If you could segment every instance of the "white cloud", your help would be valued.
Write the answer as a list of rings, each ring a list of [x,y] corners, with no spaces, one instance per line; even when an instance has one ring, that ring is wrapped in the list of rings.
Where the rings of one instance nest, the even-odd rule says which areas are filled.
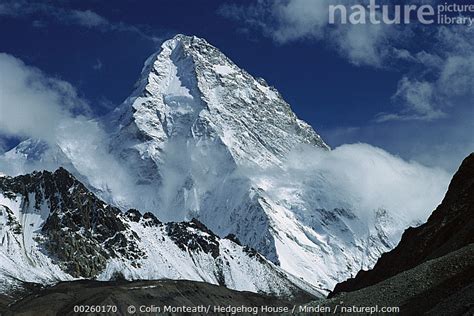
[[[116,201],[129,200],[140,195],[142,188],[135,186],[128,173],[108,150],[108,136],[103,130],[99,122],[89,117],[87,104],[79,98],[75,89],[68,82],[46,76],[37,69],[26,65],[20,60],[10,55],[0,53],[0,134],[12,137],[28,138],[34,140],[32,155],[37,156],[44,155],[41,159],[31,160],[22,154],[18,156],[12,151],[0,157],[0,168],[4,173],[13,175],[30,172],[39,169],[56,169],[64,163],[76,170],[94,187],[103,191],[104,196],[113,192]]]
[[[373,122],[359,126],[330,128],[319,131],[325,141],[336,146],[346,143],[359,142],[369,143],[383,148],[392,153],[399,155],[405,159],[419,162],[427,166],[434,166],[442,168],[452,173],[458,168],[462,160],[474,150],[474,140],[472,136],[474,129],[474,106],[454,109],[454,114],[435,121],[417,120],[398,117],[384,124]]]
[[[406,161],[379,148],[364,144],[353,144],[337,147],[332,152],[319,153],[319,157],[309,159],[309,169],[323,172],[325,179],[330,179],[333,185],[338,188],[340,195],[353,196],[367,211],[382,207],[392,210],[396,210],[399,215],[414,219],[426,216],[440,203],[449,183],[450,175],[443,170],[435,168],[428,168],[415,162]],[[301,162],[294,160],[297,165],[302,168]]]
[[[91,28],[109,25],[110,23],[108,20],[94,12],[90,10],[81,11],[77,10],[71,10],[70,15],[71,19],[75,19],[77,24],[87,27]]]
[[[399,81],[398,88],[394,96],[395,104],[401,107],[401,111],[396,113],[380,113],[376,119],[380,122],[391,120],[433,120],[446,117],[454,107],[463,108],[470,108],[474,99],[474,46],[470,40],[474,32],[466,27],[441,27],[428,37],[434,42],[429,53],[423,50],[415,54],[414,68],[417,62],[422,66],[419,70],[406,75]]]
[[[394,96],[394,99],[399,99],[404,106],[405,109],[403,113],[398,114],[390,113],[380,113],[376,118],[376,122],[382,122],[390,120],[433,120],[444,117],[447,115],[440,109],[435,108],[437,104],[435,88],[432,83],[425,81],[417,81],[416,79],[412,80],[404,76],[399,83],[398,88]]]
[[[343,25],[332,25],[328,24],[329,16],[329,5],[334,2],[327,0],[261,0],[251,5],[222,5],[218,11],[221,15],[244,23],[259,30],[265,35],[282,44],[300,40],[323,40],[328,42],[343,56],[356,65],[370,65],[380,67],[384,66],[382,62],[387,55],[393,53],[384,45],[389,40],[394,42],[402,35],[396,32],[396,27],[381,24],[375,25],[370,24],[358,25],[347,24]],[[343,0],[338,3],[352,4],[354,0]]]
[[[76,90],[68,83],[57,79],[46,77],[37,69],[27,66],[20,60],[8,54],[0,53],[0,131],[10,135],[29,137],[34,136],[50,140],[54,137],[55,129],[62,120],[74,113],[84,113],[88,111],[87,103],[78,97]]]
[[[250,5],[222,5],[219,12],[223,16],[242,22],[247,26],[258,30],[278,43],[282,44],[300,40],[312,40],[323,41],[331,46],[350,62],[356,65],[367,65],[379,68],[398,68],[405,72],[401,78],[393,98],[395,107],[392,113],[380,113],[375,117],[376,122],[419,120],[430,121],[446,117],[452,107],[466,102],[457,98],[472,98],[474,70],[472,37],[474,33],[474,28],[465,26],[443,27],[421,26],[415,23],[409,25],[365,24],[343,24],[329,25],[328,20],[330,4],[344,4],[348,6],[355,3],[364,4],[369,1],[340,0],[336,3],[328,0],[315,1],[309,0],[261,0]],[[422,42],[422,49],[416,46],[414,42]],[[424,3],[437,3],[431,0],[423,0]],[[409,65],[400,69],[399,64]],[[413,72],[405,69],[418,69]],[[380,11],[378,17],[380,21]]]
[[[246,175],[256,182],[262,184],[268,194],[275,200],[284,200],[295,208],[307,209],[322,208],[330,209],[346,207],[363,219],[369,220],[375,211],[382,208],[397,216],[408,225],[413,222],[424,221],[440,202],[446,191],[450,178],[448,173],[440,169],[426,167],[415,162],[404,160],[381,149],[367,144],[358,144],[341,145],[330,151],[323,150],[307,146],[291,153],[283,170],[267,169],[257,170],[253,169]],[[300,200],[307,201],[308,205],[299,206]]]
[[[381,24],[377,25],[367,24],[363,25],[345,25],[339,26],[334,30],[330,36],[335,42],[336,47],[342,56],[346,57],[350,62],[356,65],[369,65],[377,67],[382,67],[384,62],[391,53],[391,49],[384,44],[392,38],[393,30]]]
[[[324,33],[324,28],[326,27],[328,20],[327,10],[329,1],[325,0],[317,1],[317,2],[309,0],[292,0],[294,1],[282,2],[276,2],[272,5],[271,9],[277,23],[273,31],[273,35],[276,40],[283,43],[297,39],[310,37],[319,38],[323,37]]]
[[[438,80],[438,84],[443,93],[449,96],[460,96],[474,93],[474,55],[470,56],[466,56],[452,55],[447,58]]]

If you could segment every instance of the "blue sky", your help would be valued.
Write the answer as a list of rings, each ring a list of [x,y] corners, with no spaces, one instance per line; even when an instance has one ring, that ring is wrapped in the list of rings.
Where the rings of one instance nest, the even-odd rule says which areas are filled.
[[[38,68],[46,75],[68,82],[75,88],[79,97],[89,104],[95,116],[103,114],[122,102],[131,92],[145,59],[159,48],[160,42],[179,33],[203,37],[221,50],[237,64],[255,76],[259,76],[278,89],[300,117],[312,125],[332,147],[345,143],[366,142],[408,159],[452,170],[468,152],[473,151],[474,83],[473,26],[399,26],[377,25],[355,26],[330,26],[327,22],[327,8],[329,0],[314,1],[306,0],[214,1],[91,1],[46,2],[0,1],[0,51],[23,61],[26,65]],[[6,150],[15,143],[15,135],[3,133],[7,140],[3,146]]]

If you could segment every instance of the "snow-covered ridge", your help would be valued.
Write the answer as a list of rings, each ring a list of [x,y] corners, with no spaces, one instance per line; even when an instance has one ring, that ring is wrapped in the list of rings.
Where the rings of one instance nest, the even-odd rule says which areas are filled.
[[[402,163],[364,145],[352,145],[330,150],[313,128],[297,118],[280,94],[262,79],[253,77],[235,64],[215,47],[202,38],[178,35],[162,44],[161,48],[146,61],[134,91],[121,105],[104,119],[105,130],[101,142],[88,142],[80,137],[54,144],[28,139],[0,158],[0,163],[16,166],[11,173],[18,174],[26,166],[27,171],[64,167],[104,201],[125,211],[132,208],[151,213],[164,222],[177,222],[197,219],[221,238],[234,234],[243,245],[252,247],[280,268],[320,288],[331,290],[336,283],[372,266],[378,257],[397,243],[404,229],[420,220],[416,210],[429,211],[433,205],[424,206],[442,195],[429,184],[440,182],[432,174]],[[380,181],[370,182],[365,173],[378,166],[374,162],[384,162],[378,173],[400,176],[401,182]],[[363,198],[393,195],[404,203],[365,203]],[[401,186],[410,187],[413,182],[424,190],[413,190],[412,194],[397,194]],[[100,260],[95,269],[102,267],[107,260]]]
[[[233,289],[267,293],[282,296],[292,296],[303,290],[318,293],[315,289],[279,269],[253,250],[228,239],[221,239],[196,220],[189,222],[163,224],[151,213],[142,214],[134,209],[123,213],[98,199],[63,168],[53,173],[40,172],[14,178],[8,177],[0,179],[0,279],[5,280],[15,280],[47,284],[80,278],[95,278],[101,280],[109,280],[120,276],[131,280],[146,279],[182,279],[208,282],[226,286]]]
[[[303,199],[311,195],[302,183],[293,183],[286,193],[283,187],[275,188],[275,179],[261,175],[272,169],[275,174],[283,173],[288,154],[303,146],[325,150],[330,149],[310,126],[297,118],[280,94],[262,79],[257,79],[236,65],[216,48],[201,38],[178,35],[162,44],[160,51],[150,57],[145,64],[136,91],[111,116],[111,129],[114,134],[113,151],[134,174],[139,183],[159,184],[157,199],[155,195],[146,201],[154,200],[158,216],[166,221],[199,219],[219,235],[235,234],[244,244],[255,248],[274,263],[319,287],[329,289],[338,281],[373,263],[380,254],[394,245],[397,237],[385,236],[370,227],[378,221],[376,211],[368,224],[351,211],[353,206],[342,201],[331,208],[327,204]],[[309,188],[317,193],[317,184]],[[388,230],[392,223],[384,226]],[[131,201],[133,206],[140,204]]]

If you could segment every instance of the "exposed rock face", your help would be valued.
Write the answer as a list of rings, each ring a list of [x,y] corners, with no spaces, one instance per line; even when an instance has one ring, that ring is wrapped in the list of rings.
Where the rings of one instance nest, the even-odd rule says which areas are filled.
[[[189,249],[192,250],[196,250],[200,249],[206,253],[210,253],[214,259],[219,256],[219,248],[218,237],[197,220],[195,219],[189,222],[173,223],[167,225],[167,231],[169,235],[181,249],[185,250]],[[198,231],[204,234],[197,234]]]
[[[122,256],[131,259],[135,259],[146,254],[137,249],[136,236],[127,232],[127,225],[120,218],[120,210],[105,204],[96,197],[64,169],[60,168],[54,173],[44,171],[14,178],[5,177],[0,179],[0,190],[4,192],[6,196],[13,196],[19,194],[25,198],[23,207],[39,213],[42,207],[49,208],[49,215],[41,228],[42,236],[38,236],[41,245],[58,261],[65,271],[75,277],[93,277],[106,267],[107,259]],[[34,200],[30,200],[33,196]]]
[[[410,228],[405,231],[398,246],[391,251],[382,255],[373,269],[368,271],[360,271],[355,278],[337,284],[330,297],[342,292],[350,292],[370,286],[396,275],[403,271],[411,269],[425,262],[445,255],[468,245],[474,242],[474,153],[465,159],[451,181],[449,188],[443,201],[432,214],[426,223],[416,228]]]
[[[101,280],[130,279],[187,279],[217,284],[240,290],[247,290],[291,297],[307,291],[317,294],[316,290],[307,284],[284,272],[266,260],[254,250],[237,244],[229,239],[221,239],[195,218],[190,222],[162,223],[151,213],[142,214],[137,210],[131,209],[124,213],[100,200],[66,170],[61,168],[54,172],[43,171],[16,177],[0,177],[0,280],[0,293],[7,293],[19,282],[31,282],[47,284],[79,278],[92,278]]]
[[[363,314],[368,314],[370,312],[363,313],[363,307],[379,308],[369,314],[379,315],[382,307],[394,307],[399,309],[391,312],[402,315],[467,315],[474,315],[474,243],[457,250],[440,257],[426,261],[411,269],[406,270],[373,285],[349,292],[341,292],[331,299],[312,302],[309,306],[321,306],[331,307],[333,312],[337,307],[338,314],[347,315],[341,308],[349,309],[355,307],[360,309],[352,309],[354,315],[356,310]]]

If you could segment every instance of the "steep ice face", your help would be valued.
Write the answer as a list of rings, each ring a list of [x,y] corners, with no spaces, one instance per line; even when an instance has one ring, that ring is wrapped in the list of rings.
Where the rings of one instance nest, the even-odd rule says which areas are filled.
[[[309,188],[301,183],[292,183],[288,188],[268,177],[261,177],[261,170],[271,169],[277,174],[284,172],[284,165],[287,154],[300,146],[311,146],[325,150],[330,149],[310,126],[298,119],[278,92],[262,79],[256,79],[236,65],[217,49],[201,38],[179,35],[163,44],[160,51],[149,58],[146,62],[134,93],[110,117],[114,140],[111,148],[136,175],[136,181],[142,185],[158,185],[158,194],[140,200],[153,201],[156,207],[151,209],[139,201],[130,201],[131,205],[153,211],[164,221],[197,218],[220,235],[234,234],[245,244],[253,247],[284,269],[322,288],[330,289],[337,281],[347,277],[361,268],[370,266],[381,253],[391,248],[398,237],[385,237],[383,229],[377,231],[375,226],[376,214],[371,218],[359,218],[353,204],[343,198],[336,203],[317,202],[332,192],[317,190],[321,183],[316,182]]]
[[[182,219],[188,212],[199,212],[206,195],[217,187],[215,182],[234,171],[237,166],[250,164],[260,167],[280,165],[285,155],[298,144],[308,144],[328,148],[311,127],[297,118],[288,105],[277,92],[263,81],[255,79],[246,72],[239,68],[218,50],[202,39],[179,35],[163,44],[161,50],[147,60],[136,90],[110,117],[112,130],[118,126],[112,148],[136,174],[141,184],[158,183],[162,186],[155,205],[167,210],[162,216],[164,220]]]
[[[201,38],[179,35],[163,44],[161,50],[148,59],[134,93],[110,116],[111,128],[115,135],[111,148],[135,174],[137,184],[145,186],[159,184],[159,193],[147,200],[147,206],[138,201],[131,201],[133,206],[151,210],[161,209],[158,214],[163,220],[181,220],[195,216],[212,218],[219,223],[211,226],[220,232],[235,231],[234,226],[243,224],[234,222],[234,217],[246,216],[239,211],[241,207],[248,207],[252,214],[247,219],[265,216],[260,205],[250,206],[250,201],[258,202],[254,192],[259,190],[245,178],[235,173],[239,166],[253,166],[259,168],[281,164],[286,154],[300,144],[308,144],[327,149],[328,147],[309,125],[298,119],[277,91],[267,85],[263,79],[256,79],[238,67],[217,49]],[[252,245],[260,242],[271,244],[269,234],[263,234],[266,240],[256,240]],[[258,239],[240,234],[243,239]],[[215,218],[216,210],[220,219]],[[265,225],[264,217],[260,222]]]
[[[147,60],[136,90],[115,113],[116,117],[120,113],[118,121],[122,131],[129,129],[138,135],[128,135],[135,139],[139,136],[148,140],[146,148],[151,157],[155,157],[170,140],[183,137],[187,139],[191,138],[199,142],[212,141],[212,143],[223,144],[230,154],[233,161],[238,164],[254,163],[261,167],[280,163],[282,158],[297,144],[311,144],[325,148],[329,148],[309,125],[298,119],[289,106],[275,89],[268,86],[263,79],[256,79],[238,67],[217,49],[201,38],[178,35],[163,44],[160,51]]]

